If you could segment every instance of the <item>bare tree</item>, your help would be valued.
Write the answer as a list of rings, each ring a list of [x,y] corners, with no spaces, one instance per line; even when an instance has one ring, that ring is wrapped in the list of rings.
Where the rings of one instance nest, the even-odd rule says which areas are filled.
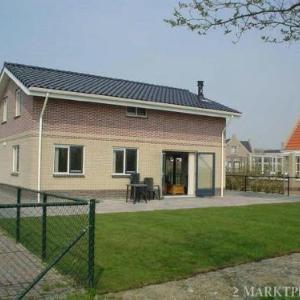
[[[174,9],[173,16],[165,21],[173,27],[182,26],[196,32],[201,35],[206,35],[212,29],[219,29],[223,30],[224,34],[235,34],[234,42],[237,42],[245,32],[255,29],[263,32],[261,37],[264,41],[277,43],[284,42],[294,42],[300,40],[300,0],[239,0],[234,1],[218,0],[189,0],[191,1],[179,2],[177,7]]]

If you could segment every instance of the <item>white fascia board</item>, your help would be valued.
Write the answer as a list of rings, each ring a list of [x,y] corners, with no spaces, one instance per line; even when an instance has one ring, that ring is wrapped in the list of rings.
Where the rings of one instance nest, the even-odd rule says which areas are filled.
[[[242,114],[206,109],[196,108],[185,106],[181,106],[177,105],[146,101],[131,99],[115,97],[100,95],[88,94],[65,91],[54,90],[34,87],[29,87],[30,95],[34,96],[45,97],[46,93],[49,93],[51,98],[70,100],[77,101],[98,103],[114,105],[121,106],[131,106],[149,109],[176,112],[197,115],[201,115],[224,118],[229,117],[240,117]]]
[[[260,153],[251,154],[251,157],[255,158],[255,157],[259,158],[264,157],[279,158],[285,155],[285,152],[281,152],[279,153],[264,153],[258,154]]]
[[[2,97],[2,93],[4,92],[5,86],[4,87],[5,83],[5,77],[6,77],[8,76],[4,74],[4,71],[2,71],[0,77],[0,97]]]
[[[286,155],[292,154],[299,155],[300,155],[300,150],[284,150],[283,154]]]
[[[0,83],[1,83],[4,77],[4,69],[1,73],[0,79]]]
[[[30,95],[29,89],[22,84],[7,68],[4,68],[3,72],[0,79],[0,84],[3,77],[5,73],[10,79],[14,81],[14,82],[18,87],[22,89],[22,90],[25,94]]]

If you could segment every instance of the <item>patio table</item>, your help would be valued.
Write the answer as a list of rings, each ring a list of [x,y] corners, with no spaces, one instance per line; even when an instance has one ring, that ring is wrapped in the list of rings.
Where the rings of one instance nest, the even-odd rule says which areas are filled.
[[[133,190],[133,200],[135,204],[138,199],[138,201],[140,200],[139,193],[137,191],[138,189],[147,188],[147,184],[143,183],[135,183],[131,184],[127,184],[126,202],[127,203],[128,201],[128,197],[129,199],[128,195],[129,191]]]

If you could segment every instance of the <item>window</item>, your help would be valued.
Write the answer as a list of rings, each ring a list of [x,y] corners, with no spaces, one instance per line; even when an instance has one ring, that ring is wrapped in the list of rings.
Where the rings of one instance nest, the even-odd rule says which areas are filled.
[[[237,152],[237,146],[232,146],[231,148],[231,152],[232,154],[236,154]]]
[[[234,170],[237,171],[241,168],[241,166],[240,161],[236,160],[235,162],[234,160]]]
[[[254,173],[261,174],[263,173],[263,170],[262,159],[263,158],[255,156],[257,157],[252,157],[252,169],[256,172]]]
[[[226,164],[228,170],[230,171],[232,168],[232,162],[231,161],[227,161]]]
[[[272,170],[272,157],[264,157],[263,169],[263,173],[267,175],[269,175]]]
[[[7,122],[7,98],[4,98],[2,101],[2,106],[1,104],[2,108],[2,122]]]
[[[296,177],[300,177],[300,156],[296,156]]]
[[[127,107],[127,116],[142,117],[147,117],[147,114],[146,109],[142,108],[132,107]]]
[[[277,158],[277,172],[278,174],[282,174],[283,172],[283,158],[279,157],[281,158]]]
[[[13,148],[13,173],[19,173],[19,149],[20,149],[19,145],[14,145]]]
[[[16,95],[15,110],[15,116],[17,117],[21,115],[21,111],[22,99],[22,93],[20,89],[17,89],[16,91]]]
[[[83,172],[83,146],[69,146],[59,145],[55,147],[54,169],[54,173],[61,174],[82,174]]]
[[[113,167],[114,165],[113,173],[115,174],[123,174],[123,175],[137,172],[137,149],[132,149],[118,148],[113,150]]]
[[[289,174],[289,156],[284,156],[283,169],[284,174],[287,175]]]

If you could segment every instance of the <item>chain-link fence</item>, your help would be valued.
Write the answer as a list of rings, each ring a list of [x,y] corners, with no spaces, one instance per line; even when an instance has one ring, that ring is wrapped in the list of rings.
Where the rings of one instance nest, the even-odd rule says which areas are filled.
[[[300,178],[295,177],[283,176],[267,176],[251,175],[247,175],[227,174],[226,177],[226,189],[230,190],[241,191],[247,191],[269,193],[280,194],[289,196],[293,195],[300,196]]]
[[[0,184],[0,299],[21,299],[26,295],[32,297],[41,298],[64,293],[68,293],[76,287],[93,286],[94,252],[95,200],[90,201],[45,193],[37,193],[36,191]]]

